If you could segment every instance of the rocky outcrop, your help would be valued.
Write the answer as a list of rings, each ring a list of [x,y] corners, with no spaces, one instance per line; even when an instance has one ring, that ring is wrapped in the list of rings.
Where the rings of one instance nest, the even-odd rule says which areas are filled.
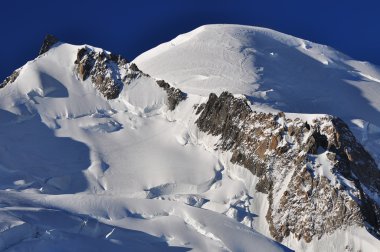
[[[169,83],[168,83],[163,80],[157,80],[156,83],[162,88],[166,91],[168,97],[167,99],[167,103],[169,110],[174,110],[178,104],[182,101],[186,99],[187,95],[177,88],[171,87]]]
[[[84,48],[79,49],[77,54],[77,58],[75,62],[76,66],[76,70],[79,78],[83,81],[90,77],[92,82],[99,91],[105,98],[109,99],[113,99],[117,98],[120,93],[122,89],[124,84],[123,79],[123,75],[126,75],[128,66],[127,65],[128,61],[119,55],[115,55],[104,51],[95,52],[97,51],[87,47],[82,47]]]
[[[9,76],[0,84],[0,89],[4,87],[10,83],[13,83],[17,78],[19,76],[20,70],[18,70],[20,69],[16,70]]]
[[[219,97],[211,93],[207,103],[200,105],[196,112],[199,116],[196,122],[198,128],[202,131],[219,137],[217,148],[232,153],[231,162],[241,165],[248,169],[260,179],[256,186],[257,191],[268,194],[269,208],[266,216],[272,236],[279,241],[291,234],[308,242],[314,237],[319,237],[338,229],[353,225],[365,225],[372,228],[373,233],[379,233],[380,227],[380,214],[379,207],[365,192],[380,193],[380,172],[375,162],[355,138],[345,123],[338,118],[329,116],[317,117],[311,122],[307,123],[298,118],[289,120],[284,113],[277,114],[253,112],[245,98],[236,98],[231,94],[224,92]]]
[[[45,53],[50,50],[53,45],[59,42],[59,41],[55,36],[48,34],[45,38],[39,52],[39,55],[41,55]]]

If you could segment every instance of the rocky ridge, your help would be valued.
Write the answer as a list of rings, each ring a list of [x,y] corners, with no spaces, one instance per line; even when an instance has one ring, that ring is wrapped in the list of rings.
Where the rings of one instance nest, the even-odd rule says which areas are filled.
[[[54,36],[50,34],[47,34],[45,37],[45,38],[39,52],[39,55],[41,55],[45,53],[51,49],[53,45],[54,45],[60,41]]]
[[[116,99],[119,95],[125,85],[129,85],[131,81],[142,76],[151,77],[139,69],[136,64],[130,63],[122,56],[108,52],[104,50],[96,50],[92,47],[84,46],[78,50],[74,64],[75,64],[75,73],[80,80],[84,81],[89,78],[99,92],[107,99]],[[186,99],[187,95],[179,89],[172,86],[163,80],[156,80],[157,85],[163,89],[164,89],[167,94],[167,105],[170,110],[174,110],[180,102]],[[52,35],[47,35],[44,40],[39,53],[40,56],[49,51],[55,44],[60,43],[58,39]],[[19,75],[21,68],[15,71],[0,84],[0,88],[2,88],[16,80]]]
[[[133,63],[129,64],[127,60],[121,56],[103,51],[98,52],[88,47],[84,47],[78,50],[75,66],[76,72],[80,80],[84,81],[89,78],[102,95],[107,99],[114,99],[118,97],[124,85],[128,85],[132,80],[142,76],[151,77],[143,72]],[[186,94],[180,90],[171,86],[170,84],[162,80],[156,80],[157,85],[165,90],[168,96],[167,103],[169,110],[174,110],[181,100],[186,99]]]
[[[179,103],[180,102],[186,99],[187,95],[179,89],[177,88],[171,87],[169,83],[168,83],[163,80],[157,80],[156,83],[167,92],[168,96],[168,104],[169,110],[174,110]]]
[[[260,179],[255,189],[268,195],[269,207],[266,217],[270,227],[271,234],[276,240],[281,241],[292,233],[298,238],[310,242],[313,237],[318,237],[344,227],[355,225],[367,226],[373,234],[379,234],[380,215],[379,206],[364,192],[368,190],[375,193],[380,193],[380,173],[373,159],[357,141],[347,126],[341,119],[326,115],[315,119],[310,124],[298,118],[290,119],[283,113],[275,114],[252,111],[245,98],[236,98],[226,91],[219,96],[211,93],[207,103],[199,105],[195,114],[199,114],[196,124],[201,131],[220,137],[217,146],[220,150],[232,152],[231,162],[241,165],[248,169]],[[328,169],[323,170],[327,165]]]
[[[0,84],[0,89],[4,87],[10,83],[12,83],[16,80],[19,75],[20,71],[20,69],[16,70],[9,76]]]
[[[123,87],[124,83],[122,78],[126,76],[126,72],[128,68],[127,64],[127,60],[118,55],[114,55],[110,53],[103,51],[98,52],[88,47],[84,47],[79,49],[77,54],[77,58],[75,62],[76,68],[77,73],[80,80],[84,81],[90,77],[92,82],[99,91],[105,98],[109,99],[113,99],[117,98],[121,91]]]

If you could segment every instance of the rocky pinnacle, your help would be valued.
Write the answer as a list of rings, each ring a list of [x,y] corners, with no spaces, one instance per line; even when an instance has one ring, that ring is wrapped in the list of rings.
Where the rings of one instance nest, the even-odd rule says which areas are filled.
[[[60,41],[54,36],[49,34],[47,35],[46,35],[40,50],[39,53],[39,55],[41,55],[45,53],[49,50],[50,50],[52,46],[58,42]]]

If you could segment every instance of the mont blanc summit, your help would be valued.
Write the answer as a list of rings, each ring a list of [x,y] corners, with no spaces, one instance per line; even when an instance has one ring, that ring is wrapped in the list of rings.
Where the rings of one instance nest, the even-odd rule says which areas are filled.
[[[73,45],[62,42],[49,34],[45,40],[38,56],[13,72],[0,86],[0,250],[9,251],[300,251],[380,251],[380,99],[380,68],[369,63],[357,61],[329,47],[264,28],[236,25],[206,25],[181,35],[142,54],[132,61],[103,49],[87,45]]]

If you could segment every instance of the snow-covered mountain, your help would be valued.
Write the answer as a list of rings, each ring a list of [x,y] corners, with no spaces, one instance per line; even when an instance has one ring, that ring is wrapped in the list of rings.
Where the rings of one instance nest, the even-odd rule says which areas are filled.
[[[328,47],[262,28],[233,25],[207,25],[187,33],[142,54],[131,63],[121,56],[87,45],[76,46],[60,42],[52,36],[47,37],[37,58],[18,69],[0,85],[0,216],[0,249],[10,251],[255,251],[379,251],[380,201],[380,151],[380,69],[368,63],[358,62]]]

